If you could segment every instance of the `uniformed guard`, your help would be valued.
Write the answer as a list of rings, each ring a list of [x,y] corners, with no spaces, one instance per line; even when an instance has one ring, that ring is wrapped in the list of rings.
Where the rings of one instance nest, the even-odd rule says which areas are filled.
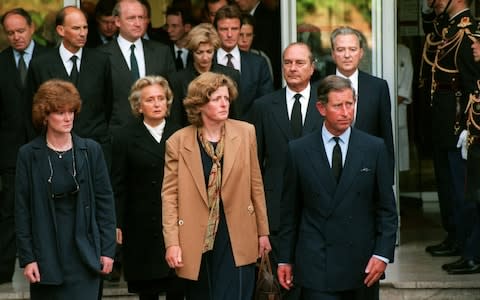
[[[442,223],[447,233],[446,239],[438,245],[427,246],[426,251],[435,256],[451,256],[460,255],[471,228],[464,221],[463,217],[464,205],[465,163],[461,156],[461,152],[456,145],[462,143],[458,138],[465,138],[459,134],[466,128],[466,119],[465,110],[469,94],[474,91],[476,81],[479,77],[480,70],[476,67],[470,47],[472,42],[468,35],[475,31],[476,23],[469,9],[472,0],[435,0],[430,2],[432,8],[437,14],[437,18],[433,22],[433,31],[427,35],[422,56],[422,66],[421,83],[426,91],[425,98],[431,120],[431,142],[434,166]]]
[[[466,224],[471,228],[470,234],[466,242],[461,258],[453,262],[442,266],[450,274],[467,274],[480,273],[480,78],[477,79],[475,91],[469,95],[468,103],[465,110],[466,114],[466,130],[462,131],[461,136],[464,137],[459,140],[462,151],[462,156],[467,162],[465,203],[463,216]],[[480,69],[479,61],[480,63],[480,31],[478,28],[476,32],[470,35],[473,42],[472,48],[474,60],[477,62],[476,67]]]

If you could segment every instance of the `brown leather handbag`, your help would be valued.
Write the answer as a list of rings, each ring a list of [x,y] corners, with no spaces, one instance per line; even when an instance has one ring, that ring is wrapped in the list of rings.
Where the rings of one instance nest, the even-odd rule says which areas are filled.
[[[256,284],[255,296],[255,300],[281,300],[281,293],[280,286],[276,277],[273,275],[270,261],[268,253],[264,253],[262,257],[258,272],[258,276]]]

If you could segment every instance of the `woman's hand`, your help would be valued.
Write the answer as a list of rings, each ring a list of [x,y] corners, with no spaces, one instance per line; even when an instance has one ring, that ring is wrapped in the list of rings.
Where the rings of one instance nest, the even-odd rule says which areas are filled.
[[[113,267],[113,262],[115,261],[111,258],[106,256],[101,256],[100,259],[100,261],[102,268],[100,271],[101,274],[108,274],[112,271]]]
[[[170,268],[183,267],[182,254],[182,252],[180,246],[171,246],[166,249],[165,259],[170,267]]]
[[[271,251],[272,249],[269,240],[268,236],[260,236],[259,239],[259,256],[257,257],[262,257],[264,253],[267,253]]]
[[[38,265],[36,262],[32,262],[32,263],[27,264],[24,269],[24,275],[29,282],[32,283],[40,282],[40,274],[39,270]]]

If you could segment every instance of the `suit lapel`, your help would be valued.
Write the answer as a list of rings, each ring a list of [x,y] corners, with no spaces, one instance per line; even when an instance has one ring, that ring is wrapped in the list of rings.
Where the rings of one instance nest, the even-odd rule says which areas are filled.
[[[197,140],[197,130],[193,125],[187,128],[189,130],[185,135],[184,149],[180,150],[182,151],[185,164],[188,169],[203,200],[206,206],[208,207],[208,201],[206,187],[203,170],[202,162],[201,160],[199,144]]]
[[[319,116],[320,114],[317,109],[316,106],[317,99],[316,98],[316,87],[312,86],[311,87],[310,94],[310,98],[308,102],[307,110],[304,124],[303,128],[302,135],[305,135],[313,131],[317,128],[321,127],[319,123],[320,121],[321,123],[321,119]]]
[[[230,122],[227,120],[225,123],[225,144],[223,160],[222,181],[222,186],[224,186],[227,181],[230,174],[233,168],[234,163],[237,156],[238,149],[240,148],[240,139],[236,130],[234,126],[230,126]]]
[[[6,51],[10,51],[9,52],[10,59],[8,61],[7,70],[3,70],[7,73],[5,74],[15,74],[15,84],[18,90],[22,90],[23,88],[20,78],[20,74],[18,71],[17,65],[16,65],[14,53],[13,48],[9,47]]]
[[[321,130],[317,130],[313,138],[312,146],[306,149],[305,157],[310,159],[310,162],[313,169],[313,174],[317,177],[318,187],[326,190],[327,194],[333,199],[335,193],[336,183],[329,163],[326,154],[325,147],[323,142]]]
[[[114,69],[118,69],[119,74],[130,74],[130,70],[124,56],[123,55],[116,39],[114,39],[110,42],[109,47],[110,47],[111,63]]]
[[[346,157],[344,166],[340,180],[338,184],[335,196],[337,206],[345,197],[343,196],[348,190],[355,180],[362,165],[363,158],[364,156],[363,152],[362,141],[359,140],[354,128],[352,128]]]
[[[290,122],[288,116],[286,101],[286,90],[284,87],[280,93],[278,93],[278,97],[273,98],[273,104],[271,110],[271,116],[281,130],[288,139],[292,139],[293,135],[291,129]]]
[[[69,81],[69,76],[67,72],[60,56],[58,48],[56,48],[53,53],[53,58],[54,58],[48,66],[44,66],[49,69],[47,69],[48,74],[48,78],[57,78]]]
[[[145,152],[157,158],[163,159],[164,153],[159,152],[159,145],[161,144],[156,142],[156,141],[142,122],[140,120],[136,126],[134,130],[134,147],[140,149]]]
[[[368,89],[362,89],[362,87],[368,87],[368,82],[367,78],[363,72],[359,70],[358,78],[358,82],[357,99],[357,109],[354,126],[358,128],[363,128],[362,126],[365,121],[363,117],[369,115],[364,111],[368,110],[369,104],[368,102],[370,97]]]

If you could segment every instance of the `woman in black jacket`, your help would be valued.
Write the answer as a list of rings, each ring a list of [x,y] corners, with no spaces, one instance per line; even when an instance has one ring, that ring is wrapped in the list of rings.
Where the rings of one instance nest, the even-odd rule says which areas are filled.
[[[47,81],[40,86],[33,100],[32,118],[34,126],[43,133],[32,141],[20,148],[17,163],[15,205],[15,219],[19,262],[30,285],[31,299],[96,299],[99,291],[100,275],[111,272],[115,248],[115,218],[113,194],[101,146],[92,140],[81,138],[72,133],[74,119],[81,107],[80,95],[72,83],[56,79]]]
[[[173,269],[170,269],[164,259],[165,249],[162,232],[162,204],[161,193],[164,169],[165,142],[167,138],[177,130],[178,126],[166,119],[172,102],[173,96],[167,81],[163,77],[153,76],[147,76],[136,81],[132,87],[129,99],[133,114],[138,117],[138,121],[129,125],[114,133],[113,148],[112,177],[117,209],[118,242],[122,245],[123,256],[124,276],[128,284],[129,292],[138,293],[140,300],[158,299],[160,293],[166,292],[168,300],[183,299],[183,292],[180,279],[175,276]]]

